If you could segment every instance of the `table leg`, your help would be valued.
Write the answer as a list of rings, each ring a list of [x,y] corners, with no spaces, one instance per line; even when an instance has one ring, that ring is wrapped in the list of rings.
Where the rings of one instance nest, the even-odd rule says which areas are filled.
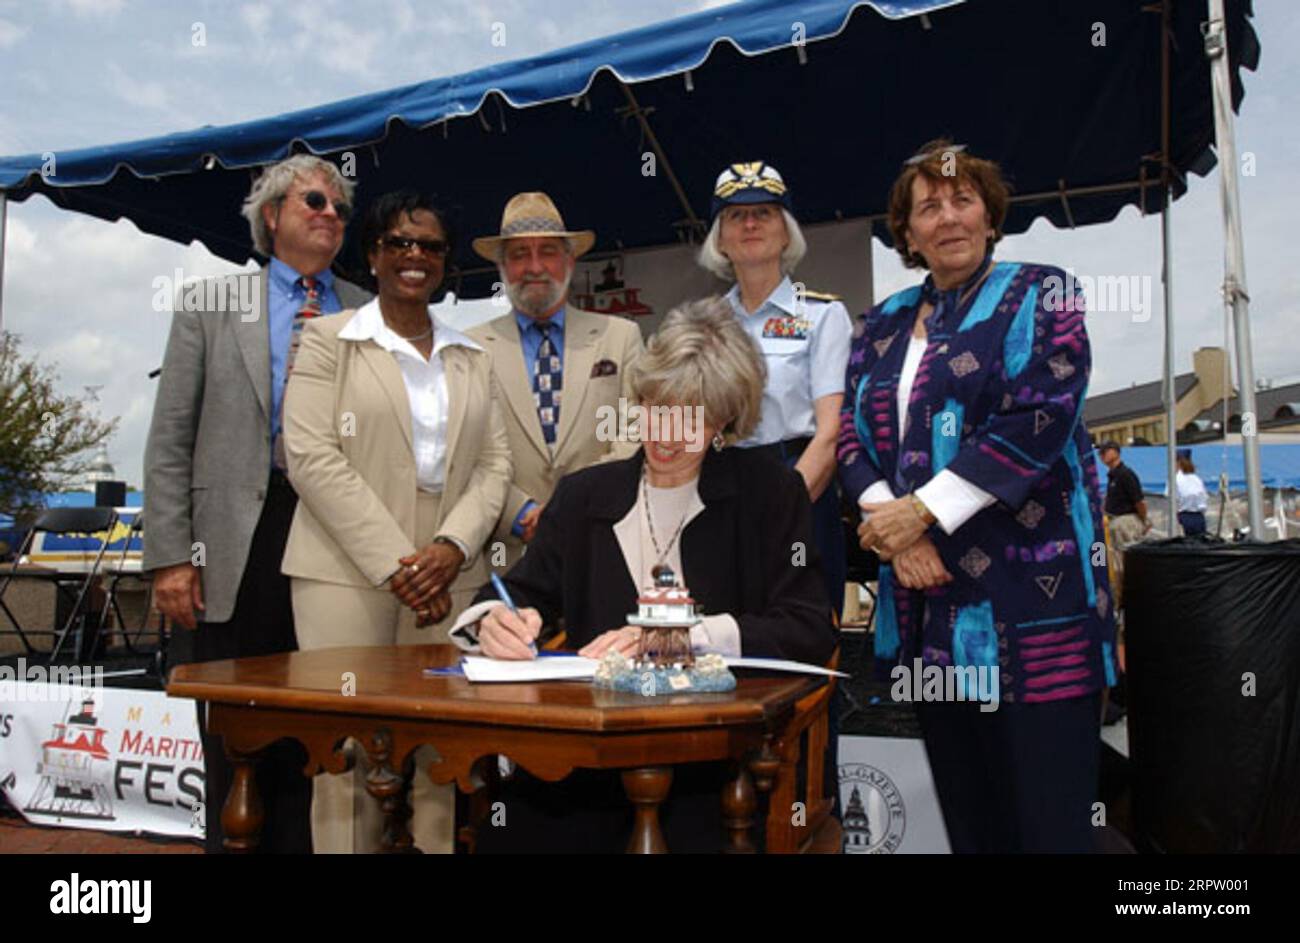
[[[765,833],[765,852],[769,854],[790,853],[797,850],[793,830],[792,816],[794,811],[795,789],[795,761],[783,756],[784,745],[774,742],[773,736],[768,736],[758,754],[751,758],[749,764],[758,791],[768,796],[768,812]]]
[[[757,803],[753,780],[743,761],[738,766],[736,777],[723,786],[722,807],[725,827],[728,834],[728,845],[723,853],[740,854],[752,854],[756,851],[751,832]]]
[[[393,852],[403,854],[417,854],[421,851],[414,844],[410,828],[413,811],[410,800],[415,771],[417,751],[413,750],[403,763],[400,786],[396,798],[392,821],[393,841]]]
[[[371,761],[371,768],[366,775],[365,784],[368,793],[379,802],[384,814],[384,828],[382,842],[382,853],[419,853],[419,849],[414,846],[408,823],[411,814],[407,798],[410,786],[410,777],[397,774],[391,767],[392,751],[391,733],[385,728],[377,731],[372,735],[368,755]],[[403,768],[413,770],[413,764],[405,764]]]
[[[232,780],[222,808],[221,821],[224,834],[223,845],[228,853],[250,853],[255,851],[260,843],[260,834],[264,821],[264,809],[257,787],[254,765],[259,754],[238,752],[227,747],[226,753],[232,767]]]
[[[659,824],[658,807],[668,795],[672,780],[672,767],[644,767],[623,771],[622,776],[623,784],[629,799],[635,806],[635,821],[627,847],[627,854],[665,854],[668,850]]]

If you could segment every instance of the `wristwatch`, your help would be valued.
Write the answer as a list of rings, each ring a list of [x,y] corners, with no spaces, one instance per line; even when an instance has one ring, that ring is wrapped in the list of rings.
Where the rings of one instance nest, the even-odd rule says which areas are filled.
[[[927,527],[936,523],[937,519],[921,499],[914,492],[909,495],[911,504],[914,510]]]

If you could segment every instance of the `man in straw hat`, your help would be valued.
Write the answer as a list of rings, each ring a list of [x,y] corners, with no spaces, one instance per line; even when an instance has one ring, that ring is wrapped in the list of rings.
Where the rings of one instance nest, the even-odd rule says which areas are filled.
[[[590,249],[596,240],[592,231],[568,231],[553,201],[542,191],[516,194],[505,206],[499,235],[474,239],[475,252],[498,266],[504,290],[513,307],[510,313],[469,332],[492,356],[514,464],[514,477],[495,536],[505,544],[505,560],[498,553],[490,554],[492,565],[501,572],[519,559],[524,545],[532,539],[542,510],[561,476],[607,458],[631,455],[637,443],[601,440],[597,434],[601,416],[632,402],[627,370],[644,349],[639,327],[623,318],[583,311],[568,304],[567,296],[577,258]]]

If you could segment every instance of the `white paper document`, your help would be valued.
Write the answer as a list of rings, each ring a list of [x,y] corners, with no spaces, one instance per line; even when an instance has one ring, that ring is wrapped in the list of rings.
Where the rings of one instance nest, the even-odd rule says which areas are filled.
[[[466,655],[462,662],[463,673],[473,683],[514,683],[555,680],[588,680],[594,677],[599,660],[580,656],[551,655],[527,661],[499,660],[481,656]],[[729,667],[844,677],[848,675],[818,666],[778,659],[743,657],[728,657],[724,659]]]
[[[499,660],[481,656],[466,655],[463,659],[462,666],[466,677],[472,682],[524,682],[554,680],[589,679],[594,677],[599,660],[577,656],[547,656],[525,661]]]
[[[823,667],[789,660],[738,656],[723,658],[729,668],[749,668],[765,670],[839,677],[850,677],[846,673],[832,670]]]

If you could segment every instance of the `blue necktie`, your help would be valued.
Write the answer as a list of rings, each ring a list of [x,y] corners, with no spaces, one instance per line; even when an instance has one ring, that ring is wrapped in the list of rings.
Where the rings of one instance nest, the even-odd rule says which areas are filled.
[[[549,447],[555,444],[562,387],[562,363],[549,336],[554,325],[535,325],[542,335],[542,339],[534,366],[533,381],[533,391],[543,435]]]

